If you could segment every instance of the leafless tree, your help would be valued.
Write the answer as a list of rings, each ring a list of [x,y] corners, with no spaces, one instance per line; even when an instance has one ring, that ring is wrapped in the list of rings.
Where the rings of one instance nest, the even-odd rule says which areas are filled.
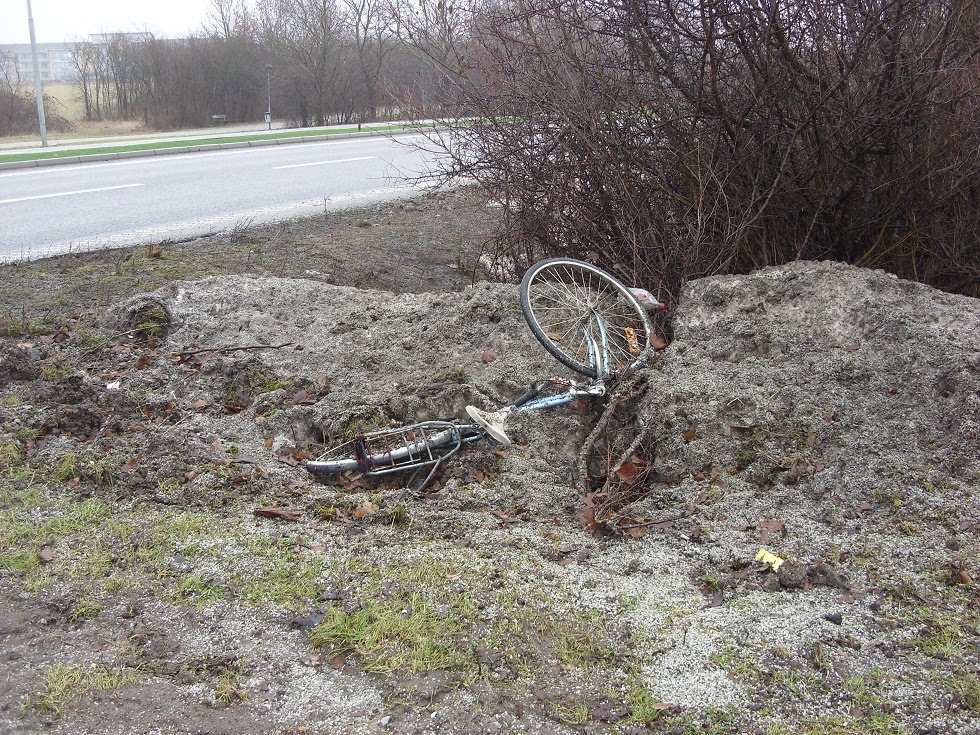
[[[444,98],[461,121],[437,141],[451,154],[444,176],[475,178],[506,204],[511,217],[504,244],[507,258],[516,265],[545,253],[567,253],[595,259],[635,283],[662,283],[674,295],[685,278],[718,272],[737,272],[797,258],[841,260],[878,267],[954,290],[976,292],[980,283],[980,129],[976,123],[980,92],[976,0],[871,0],[867,2],[744,0],[503,0],[474,5],[403,14],[405,36],[438,68],[453,91]]]

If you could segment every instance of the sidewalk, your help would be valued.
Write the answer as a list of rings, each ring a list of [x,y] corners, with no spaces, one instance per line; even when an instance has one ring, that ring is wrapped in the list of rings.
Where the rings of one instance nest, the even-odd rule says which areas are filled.
[[[50,142],[46,149],[30,142],[0,143],[0,157],[30,155],[49,156],[54,152],[64,155],[9,161],[0,160],[0,171],[19,168],[31,168],[97,161],[111,161],[122,158],[136,158],[225,149],[312,142],[334,139],[367,137],[386,134],[411,134],[416,130],[407,126],[430,125],[434,122],[426,120],[412,123],[399,122],[368,123],[361,125],[329,125],[312,128],[274,128],[270,131],[264,122],[157,133],[143,133],[95,138],[83,138]],[[223,140],[248,136],[249,140]],[[125,150],[138,145],[141,150]],[[185,147],[178,144],[184,141],[189,142]],[[79,155],[70,155],[72,151],[78,151]]]
[[[275,124],[271,130],[262,122],[232,125],[219,125],[203,128],[89,138],[50,140],[47,147],[41,147],[38,141],[0,142],[0,151],[20,154],[75,150],[94,147],[107,148],[137,144],[147,144],[206,138],[219,138],[239,136],[245,134],[264,136],[275,136],[287,132],[295,133],[300,131],[309,135],[328,135],[332,131],[355,128],[357,124],[301,128],[286,128]],[[385,128],[399,123],[368,123],[361,126],[363,132],[368,133],[377,128]]]

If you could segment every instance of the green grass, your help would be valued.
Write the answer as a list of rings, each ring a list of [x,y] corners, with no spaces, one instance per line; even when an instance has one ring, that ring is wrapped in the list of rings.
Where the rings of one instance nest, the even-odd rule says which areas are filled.
[[[63,664],[55,664],[45,670],[42,676],[43,692],[33,700],[34,707],[43,712],[61,715],[69,701],[94,690],[105,690],[118,688],[134,680],[135,676],[117,669],[112,670],[97,666],[86,669],[79,666]]]
[[[97,145],[87,148],[78,148],[38,152],[0,154],[0,163],[14,162],[137,151],[164,150],[171,148],[256,141],[270,139],[288,139],[304,137],[330,137],[358,132],[357,126],[326,131],[295,130],[273,133],[251,133],[222,137],[204,137],[128,144],[115,146]],[[388,132],[413,129],[415,125],[394,124],[382,127],[371,127],[371,131]]]

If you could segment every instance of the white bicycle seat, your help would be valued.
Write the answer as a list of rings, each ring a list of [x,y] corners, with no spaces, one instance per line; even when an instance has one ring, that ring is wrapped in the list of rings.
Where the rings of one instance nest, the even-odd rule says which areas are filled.
[[[503,446],[508,447],[512,445],[512,441],[507,435],[505,431],[506,420],[511,410],[509,407],[504,408],[494,412],[490,412],[484,411],[472,405],[468,405],[465,410],[471,419],[485,430],[492,438]]]

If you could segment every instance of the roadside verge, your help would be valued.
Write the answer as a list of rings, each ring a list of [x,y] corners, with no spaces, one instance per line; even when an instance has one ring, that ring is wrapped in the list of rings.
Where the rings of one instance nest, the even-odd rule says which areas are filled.
[[[389,135],[409,134],[427,127],[418,125],[396,125],[359,131],[355,128],[328,131],[321,133],[312,133],[301,131],[289,131],[278,134],[244,134],[240,136],[218,138],[214,137],[196,137],[185,139],[167,140],[111,146],[93,146],[42,152],[0,154],[0,170],[40,167],[176,154],[323,141],[333,139],[343,139]]]

